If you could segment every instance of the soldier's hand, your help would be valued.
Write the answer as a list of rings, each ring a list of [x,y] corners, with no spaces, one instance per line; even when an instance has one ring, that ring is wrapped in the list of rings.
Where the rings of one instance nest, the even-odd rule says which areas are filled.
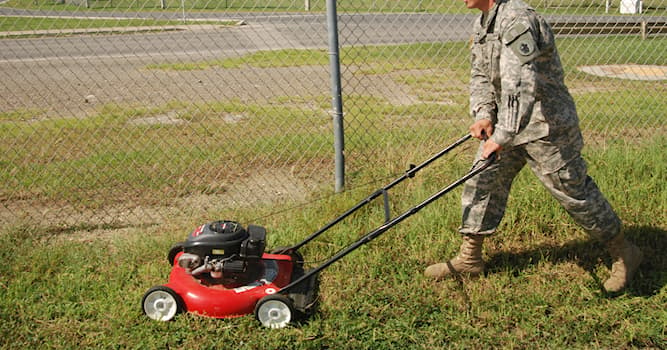
[[[481,140],[485,140],[493,134],[493,126],[491,120],[487,119],[481,119],[473,123],[469,128],[470,134],[474,137]]]
[[[491,140],[486,140],[484,143],[481,157],[483,158],[481,159],[487,159],[495,152],[499,152],[502,148],[503,147]]]

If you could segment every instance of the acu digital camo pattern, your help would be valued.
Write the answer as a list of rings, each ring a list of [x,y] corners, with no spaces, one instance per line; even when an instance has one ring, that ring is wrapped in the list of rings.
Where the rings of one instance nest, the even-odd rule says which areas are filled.
[[[555,45],[553,33],[547,22],[525,3],[519,0],[499,0],[488,13],[479,17],[473,29],[470,109],[475,120],[488,119],[494,123],[494,131],[490,139],[503,147],[497,162],[465,184],[462,197],[463,220],[460,232],[464,234],[492,234],[503,217],[512,181],[526,163],[549,191],[578,223],[593,237],[605,241],[620,232],[621,222],[594,182],[587,174],[586,165],[580,154],[583,144],[575,104],[564,83],[562,65]],[[481,146],[476,159],[481,157]]]

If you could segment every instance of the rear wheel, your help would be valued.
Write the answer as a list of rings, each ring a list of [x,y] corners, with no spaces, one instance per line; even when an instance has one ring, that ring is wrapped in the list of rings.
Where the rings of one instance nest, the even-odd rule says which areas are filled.
[[[292,301],[286,296],[279,294],[273,294],[260,299],[255,308],[255,317],[264,327],[277,329],[286,327],[290,322],[294,321],[295,313]]]
[[[150,318],[157,321],[168,321],[174,318],[179,313],[184,312],[183,302],[180,296],[170,288],[165,286],[156,286],[147,291],[142,299],[142,307],[145,314]]]

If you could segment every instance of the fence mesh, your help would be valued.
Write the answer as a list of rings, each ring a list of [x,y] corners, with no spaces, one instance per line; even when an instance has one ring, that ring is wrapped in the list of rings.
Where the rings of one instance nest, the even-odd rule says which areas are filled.
[[[33,220],[70,225],[90,223],[132,223],[159,220],[174,214],[270,203],[304,202],[312,192],[333,192],[334,172],[332,109],[326,7],[325,0],[276,1],[105,0],[8,0],[0,2],[0,180],[0,220],[4,223]],[[347,187],[359,185],[355,174],[386,166],[387,154],[432,150],[465,133],[468,125],[469,29],[476,14],[464,8],[463,2],[354,0],[337,2],[343,101]],[[557,36],[568,84],[578,104],[582,125],[590,145],[612,139],[665,135],[665,99],[667,87],[667,1],[542,1],[528,1],[550,20]]]

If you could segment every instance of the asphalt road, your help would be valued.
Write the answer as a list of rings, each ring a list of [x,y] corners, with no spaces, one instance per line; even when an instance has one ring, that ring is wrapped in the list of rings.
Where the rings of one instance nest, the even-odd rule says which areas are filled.
[[[0,62],[15,61],[45,60],[63,58],[73,60],[115,58],[159,60],[188,57],[196,59],[218,58],[242,54],[252,51],[287,48],[328,48],[327,20],[324,14],[282,13],[185,13],[187,19],[198,19],[243,21],[246,25],[236,26],[196,26],[186,30],[164,30],[174,28],[158,28],[157,32],[138,32],[113,35],[86,35],[68,36],[66,31],[55,31],[56,35],[48,37],[25,39],[0,39]],[[393,14],[345,14],[339,16],[339,39],[341,45],[378,45],[423,42],[437,42],[468,40],[470,26],[475,14],[456,15],[413,13]],[[183,14],[177,12],[115,13],[97,12],[93,14],[77,12],[69,13],[0,8],[0,16],[53,16],[130,18],[181,19]],[[618,16],[551,16],[550,21],[581,21],[599,23],[609,21],[635,21],[638,17]],[[657,17],[664,22],[666,17]]]
[[[200,59],[238,55],[251,51],[287,48],[328,48],[328,39],[326,18],[324,14],[283,14],[277,15],[255,14],[233,14],[228,16],[218,15],[214,19],[243,21],[245,25],[233,26],[212,26],[208,25],[194,26],[187,30],[159,30],[173,28],[160,28],[155,32],[138,32],[113,35],[84,35],[68,36],[66,31],[53,30],[54,36],[25,39],[0,39],[0,61],[18,61],[45,60],[63,58],[79,60],[84,59],[102,59],[106,57],[159,60],[163,59],[189,57]],[[456,40],[464,40],[468,37],[467,29],[474,15],[382,14],[341,15],[339,21],[340,45],[372,45],[423,42],[438,42]],[[25,11],[0,9],[0,15],[24,15]],[[165,19],[164,15],[147,13],[142,15]],[[119,17],[112,14],[95,14],[106,17]],[[180,14],[172,13],[173,19],[178,19]],[[57,15],[41,12],[42,16]],[[205,18],[200,13],[198,19]]]
[[[206,101],[224,98],[254,101],[278,96],[286,93],[307,95],[329,90],[327,67],[286,67],[227,70],[216,69],[184,71],[146,69],[148,64],[171,63],[187,63],[238,56],[257,51],[290,48],[328,48],[327,20],[325,14],[284,13],[276,14],[248,13],[220,14],[186,14],[191,19],[213,19],[229,21],[243,21],[244,25],[228,26],[204,24],[185,28],[159,27],[151,32],[121,30],[113,35],[99,34],[72,35],[66,31],[56,30],[48,36],[0,39],[0,111],[25,111],[38,110],[52,116],[90,115],[98,104],[159,104],[174,99],[185,101]],[[342,46],[381,45],[422,42],[468,41],[470,25],[476,14],[448,15],[442,14],[402,13],[398,14],[344,14],[339,16],[339,41]],[[51,16],[146,17],[162,19],[178,19],[182,14],[176,12],[162,13],[73,13],[15,10],[0,7],[0,16]],[[366,76],[360,89],[402,103],[412,103],[414,98],[387,80],[374,81],[375,77]],[[560,17],[548,18],[553,21],[613,22],[635,20],[636,17],[602,16],[598,17]],[[458,58],[467,59],[468,52],[453,52]],[[357,80],[346,85],[362,84]]]

